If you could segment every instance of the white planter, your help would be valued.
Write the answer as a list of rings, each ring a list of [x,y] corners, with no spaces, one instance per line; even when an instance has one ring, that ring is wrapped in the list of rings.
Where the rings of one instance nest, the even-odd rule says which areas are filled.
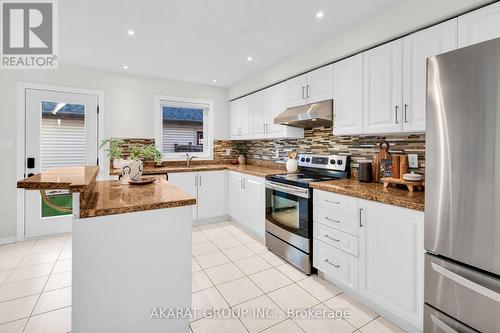
[[[123,159],[114,159],[112,163],[113,164],[113,168],[117,169],[121,169],[124,165],[125,162],[127,162]]]
[[[122,168],[122,183],[127,182],[127,184],[129,180],[139,181],[141,177],[143,172],[143,163],[141,160],[138,159],[134,160],[126,160]]]
[[[287,171],[288,172],[292,173],[297,171],[298,169],[298,163],[296,159],[288,159],[286,163],[286,167]]]
[[[239,154],[238,159],[239,164],[246,164],[246,157],[242,155],[240,155]]]

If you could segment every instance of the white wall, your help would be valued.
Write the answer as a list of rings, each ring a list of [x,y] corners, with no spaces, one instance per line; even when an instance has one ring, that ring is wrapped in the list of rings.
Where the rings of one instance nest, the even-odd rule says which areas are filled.
[[[414,31],[418,29],[457,15],[486,3],[493,2],[489,0],[406,0],[377,15],[372,16],[363,22],[319,44],[315,45],[260,73],[229,87],[229,98],[233,99],[314,68],[345,57],[365,49]]]
[[[0,70],[0,157],[0,244],[3,238],[15,236],[16,230],[16,142],[17,82],[27,82],[59,86],[83,88],[104,91],[104,101],[105,137],[116,137],[154,138],[154,124],[153,111],[155,95],[163,95],[214,100],[214,139],[229,139],[229,111],[227,89],[140,76],[95,70],[72,66],[60,66],[59,70],[36,70],[32,71],[18,70]]]

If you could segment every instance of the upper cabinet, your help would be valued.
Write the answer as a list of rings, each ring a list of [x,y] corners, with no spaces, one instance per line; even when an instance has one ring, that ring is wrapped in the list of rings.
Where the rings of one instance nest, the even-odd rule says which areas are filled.
[[[363,97],[363,55],[359,54],[333,64],[333,98],[334,102],[333,135],[345,135],[358,134],[362,133]]]
[[[402,119],[403,132],[425,132],[426,98],[427,85],[426,84],[427,58],[432,56],[451,51],[457,48],[457,19],[453,19],[410,35],[404,38],[403,43],[403,92]]]
[[[463,47],[500,37],[500,2],[495,3],[463,15],[458,18],[458,47]]]
[[[401,116],[403,72],[402,61],[402,40],[400,39],[366,51],[363,55],[364,59],[363,114],[363,134],[394,133],[400,132],[402,123]]]
[[[286,84],[282,83],[270,87],[245,97],[236,100],[230,103],[231,121],[231,140],[261,139],[288,138],[304,138],[304,130],[299,128],[288,126],[274,124],[274,118],[280,113],[286,110]]]
[[[287,101],[286,106],[289,108],[327,100],[332,98],[332,65],[328,65],[291,79],[286,82],[286,99]]]

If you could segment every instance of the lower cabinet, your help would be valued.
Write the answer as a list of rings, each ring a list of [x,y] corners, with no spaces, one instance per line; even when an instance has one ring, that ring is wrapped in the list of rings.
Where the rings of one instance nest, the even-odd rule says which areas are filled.
[[[423,306],[423,261],[424,257],[423,234],[423,212],[316,190],[315,189],[314,216],[313,265],[329,280],[346,289],[379,312],[394,320],[406,330],[422,331]],[[343,223],[339,216],[343,216],[348,223]],[[357,207],[356,211],[348,210],[349,207]]]
[[[218,171],[189,172],[177,173],[172,173],[168,174],[168,180],[185,191],[197,198],[197,204],[193,206],[193,221],[213,218],[227,215],[227,190],[226,182],[227,178],[225,169]]]
[[[232,171],[229,171],[228,178],[228,209],[230,217],[238,224],[250,231],[255,235],[263,238],[265,235],[265,187],[264,178],[256,177]]]

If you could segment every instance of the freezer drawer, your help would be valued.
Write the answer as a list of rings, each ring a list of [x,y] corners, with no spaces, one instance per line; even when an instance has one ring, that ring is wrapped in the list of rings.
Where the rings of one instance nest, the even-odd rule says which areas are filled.
[[[499,332],[500,328],[500,279],[487,275],[483,273],[427,253],[425,260],[425,302],[436,308],[459,321],[481,332],[488,333]]]
[[[465,325],[441,312],[425,304],[424,307],[424,333],[477,333],[477,331]]]

